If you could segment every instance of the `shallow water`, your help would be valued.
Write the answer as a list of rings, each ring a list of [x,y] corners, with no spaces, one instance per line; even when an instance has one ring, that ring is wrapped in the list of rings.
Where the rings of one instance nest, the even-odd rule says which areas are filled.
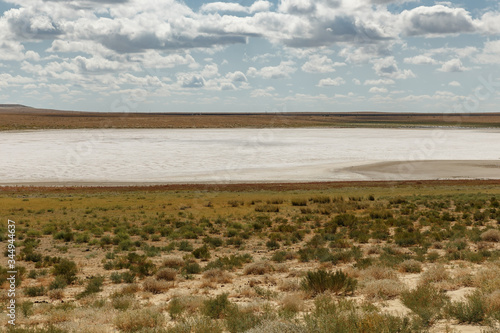
[[[0,152],[2,160],[0,167],[0,183],[84,182],[107,183],[152,182],[159,183],[182,182],[293,181],[362,180],[375,178],[362,173],[349,171],[348,167],[387,161],[458,160],[485,161],[500,161],[500,130],[462,129],[363,129],[303,128],[299,129],[121,129],[16,131],[0,132]]]

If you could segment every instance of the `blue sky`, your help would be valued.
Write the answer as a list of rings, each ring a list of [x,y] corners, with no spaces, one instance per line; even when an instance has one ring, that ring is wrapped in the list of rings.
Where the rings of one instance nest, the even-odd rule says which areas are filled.
[[[0,3],[0,103],[18,103],[36,107],[75,110],[126,112],[272,112],[299,111],[332,112],[355,111],[455,112],[500,111],[500,3],[492,0],[448,2],[444,1],[366,0],[296,0],[220,2],[161,0],[9,0]]]

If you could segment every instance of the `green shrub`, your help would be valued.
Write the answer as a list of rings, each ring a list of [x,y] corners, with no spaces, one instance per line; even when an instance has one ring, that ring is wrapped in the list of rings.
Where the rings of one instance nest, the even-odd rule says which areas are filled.
[[[72,283],[76,280],[76,276],[77,272],[78,272],[76,263],[67,259],[62,259],[58,264],[54,265],[53,269],[53,273],[56,277],[59,276],[63,278],[68,285]]]
[[[228,298],[228,293],[224,293],[203,302],[202,313],[207,316],[213,319],[223,319],[228,313],[232,305]]]
[[[56,276],[54,280],[49,284],[49,290],[62,289],[64,289],[67,285],[66,279],[64,277],[60,276]]]
[[[205,245],[202,246],[196,249],[192,252],[195,258],[203,260],[207,260],[210,259],[210,252],[207,246]]]
[[[487,303],[485,297],[481,291],[476,291],[466,296],[466,300],[461,302],[454,302],[449,306],[448,311],[449,314],[456,319],[461,323],[478,324],[484,321],[487,315],[488,308]]]
[[[339,333],[363,333],[367,332],[382,333],[407,333],[420,332],[421,330],[417,322],[408,317],[403,318],[381,313],[375,309],[366,309],[358,306],[352,301],[341,300],[337,302],[328,297],[324,296],[315,300],[315,310],[304,318],[306,328],[305,332],[324,333],[328,333],[332,332]]]
[[[44,287],[42,286],[36,286],[32,287],[25,287],[23,290],[23,292],[26,296],[30,297],[34,297],[41,296],[45,295],[46,291]]]
[[[245,332],[259,324],[261,321],[261,319],[251,311],[244,311],[240,310],[237,306],[232,306],[228,311],[225,320],[227,330],[232,333],[236,333]]]
[[[428,326],[432,324],[434,320],[440,317],[441,311],[446,304],[448,303],[449,299],[445,294],[429,284],[421,284],[415,289],[401,293],[400,298],[403,304],[410,309],[420,317],[424,325]]]
[[[85,290],[81,293],[76,295],[76,298],[79,299],[92,294],[100,292],[104,281],[104,277],[102,276],[92,276],[88,281]]]
[[[319,270],[315,272],[311,271],[307,271],[306,277],[302,280],[301,285],[304,290],[316,294],[324,292],[328,290],[337,293],[343,292],[344,293],[351,293],[351,294],[355,291],[357,284],[357,280],[348,276],[340,270],[339,270],[334,273],[327,272],[323,270]]]
[[[305,199],[293,199],[291,200],[292,206],[307,206],[307,200]]]

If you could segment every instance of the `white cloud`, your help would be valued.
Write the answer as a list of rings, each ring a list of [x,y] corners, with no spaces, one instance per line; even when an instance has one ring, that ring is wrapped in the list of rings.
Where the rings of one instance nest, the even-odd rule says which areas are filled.
[[[500,40],[497,40],[493,41],[486,41],[483,49],[481,53],[476,56],[474,60],[479,63],[482,64],[500,64]]]
[[[457,81],[453,81],[451,82],[447,85],[455,87],[459,87],[462,85]]]
[[[366,80],[364,83],[364,85],[390,85],[395,84],[395,81],[391,79],[380,79],[376,80]]]
[[[423,55],[417,55],[417,56],[405,58],[404,61],[404,63],[410,64],[421,65],[435,65],[439,63],[434,59],[429,56]]]
[[[264,67],[259,70],[253,67],[250,67],[247,72],[247,76],[254,77],[260,77],[266,79],[278,79],[289,78],[291,74],[295,72],[296,68],[294,67],[295,63],[292,61],[283,61],[277,66],[272,66]]]
[[[445,72],[462,72],[470,69],[464,67],[460,59],[453,59],[444,63],[441,68],[438,69],[438,71]]]
[[[440,36],[450,34],[471,33],[477,30],[477,26],[471,17],[469,12],[462,8],[452,8],[441,5],[437,5],[429,7],[422,6],[409,10],[403,11],[399,16],[399,20],[403,35],[412,36]]]
[[[332,86],[338,86],[343,85],[347,82],[341,77],[338,77],[334,79],[331,78],[321,79],[318,84],[317,86],[319,87]]]
[[[309,57],[309,59],[301,68],[304,72],[313,73],[327,73],[335,71],[335,67],[344,66],[344,63],[334,62],[326,56],[313,55]]]
[[[371,87],[373,88],[370,88],[369,92],[372,93],[376,94],[377,93],[386,93],[389,91],[385,88],[375,87]]]
[[[401,79],[414,78],[417,76],[410,70],[400,70],[397,65],[397,63],[394,57],[390,56],[385,58],[377,59],[372,61],[374,70],[379,76],[386,77],[394,79]]]
[[[200,7],[200,11],[205,12],[234,12],[251,13],[267,11],[271,8],[272,4],[267,1],[259,0],[255,2],[249,7],[246,7],[242,5],[237,3],[225,2],[213,2],[204,4]]]
[[[273,87],[268,87],[264,89],[256,89],[251,92],[251,97],[273,97],[273,91],[276,89]]]

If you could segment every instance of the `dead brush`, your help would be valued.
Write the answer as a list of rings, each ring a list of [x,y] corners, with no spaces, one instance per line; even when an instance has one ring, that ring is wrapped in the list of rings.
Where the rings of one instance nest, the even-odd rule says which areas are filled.
[[[301,288],[299,281],[295,280],[288,279],[286,280],[281,280],[278,284],[278,289],[281,291],[286,292],[290,292],[299,291]]]
[[[393,279],[397,279],[397,276],[395,271],[389,268],[380,266],[371,266],[367,268],[360,271],[359,274],[360,278],[364,280],[372,280]]]
[[[171,268],[161,268],[156,274],[156,278],[159,280],[171,281],[175,281],[177,276],[177,272],[175,269]]]
[[[489,229],[481,234],[480,236],[483,241],[492,242],[499,242],[500,240],[500,231],[496,229]]]
[[[364,286],[361,291],[368,299],[375,300],[386,300],[395,298],[400,295],[404,288],[402,283],[393,279],[382,279],[380,280],[376,280],[368,281]]]
[[[420,281],[420,282],[425,284],[427,283],[440,282],[448,280],[450,277],[450,275],[448,271],[445,267],[446,266],[442,265],[438,264],[439,265],[434,265],[429,267],[422,275]]]
[[[221,284],[231,283],[233,280],[233,276],[229,273],[223,270],[219,269],[211,269],[207,271],[203,274],[204,283],[205,282]]]
[[[162,265],[164,267],[178,269],[184,266],[185,262],[182,258],[173,256],[168,256],[170,257],[167,257],[163,260]]]
[[[303,300],[304,296],[302,293],[292,293],[294,294],[289,294],[283,297],[283,298],[280,303],[281,303],[281,308],[286,311],[294,313],[296,313],[304,310],[304,302]]]
[[[274,268],[270,263],[263,261],[262,262],[258,262],[247,265],[244,270],[244,274],[247,275],[262,275],[270,273],[274,270]]]
[[[162,293],[166,291],[172,287],[172,284],[165,281],[159,281],[153,278],[146,278],[143,283],[143,287],[144,291],[150,292],[153,294],[158,294]]]

